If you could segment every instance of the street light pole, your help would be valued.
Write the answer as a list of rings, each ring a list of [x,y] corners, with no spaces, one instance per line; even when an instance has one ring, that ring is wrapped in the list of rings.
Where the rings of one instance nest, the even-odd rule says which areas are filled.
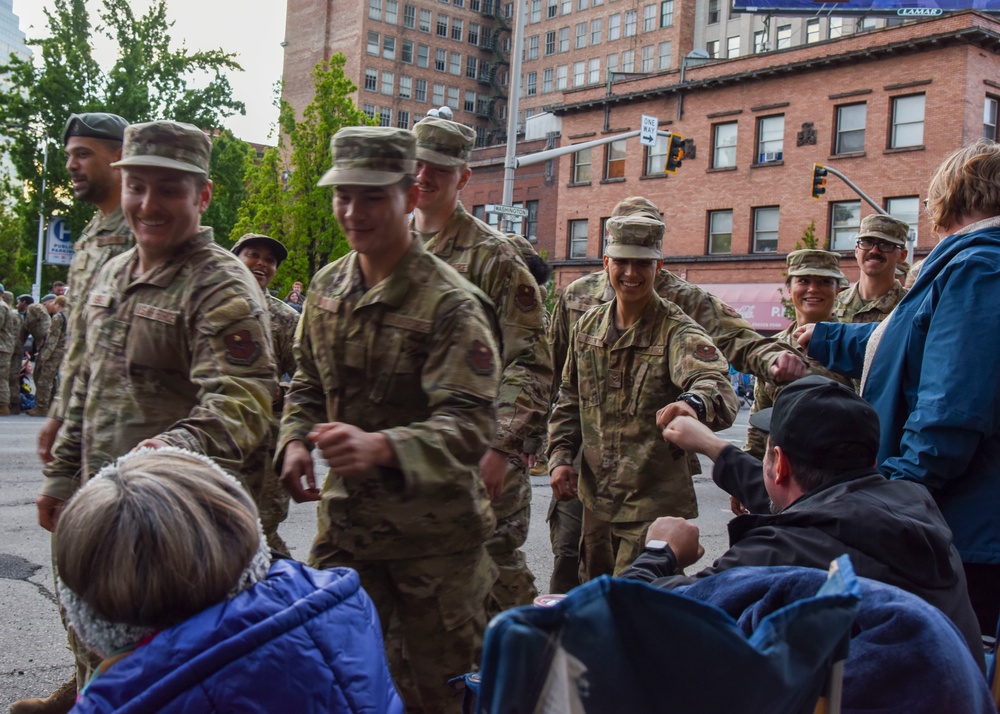
[[[43,152],[43,163],[41,187],[39,200],[40,204],[39,211],[36,267],[35,276],[35,282],[32,288],[33,299],[37,302],[40,300],[42,279],[42,268],[44,256],[44,228],[46,175],[47,173],[47,138],[43,136],[42,140]]]

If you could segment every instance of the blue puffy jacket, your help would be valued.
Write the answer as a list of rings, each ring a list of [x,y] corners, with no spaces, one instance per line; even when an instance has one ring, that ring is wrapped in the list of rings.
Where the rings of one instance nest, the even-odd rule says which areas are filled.
[[[84,691],[73,712],[242,712],[330,712],[403,713],[403,706],[388,672],[378,616],[355,571],[345,568],[317,571],[292,560],[280,560],[272,566],[266,579],[231,600],[221,603],[158,635],[94,679]]]

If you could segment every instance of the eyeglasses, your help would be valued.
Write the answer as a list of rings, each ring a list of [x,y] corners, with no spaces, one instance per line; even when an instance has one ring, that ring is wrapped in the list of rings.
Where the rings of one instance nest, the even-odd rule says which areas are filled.
[[[861,238],[856,241],[856,246],[863,250],[870,250],[874,247],[877,246],[881,252],[886,253],[893,252],[901,247],[892,242],[884,240],[875,240],[868,238]]]

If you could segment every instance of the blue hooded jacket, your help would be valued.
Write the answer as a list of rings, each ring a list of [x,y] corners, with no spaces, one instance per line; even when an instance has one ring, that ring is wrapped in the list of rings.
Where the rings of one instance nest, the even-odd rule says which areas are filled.
[[[90,682],[72,712],[77,713],[104,712],[235,712],[334,712],[402,714],[404,708],[388,673],[378,616],[355,571],[343,567],[318,571],[291,560],[280,560],[271,566],[267,578],[244,592],[162,632]]]
[[[898,305],[883,333],[862,394],[880,416],[881,431],[878,467],[888,478],[904,478],[924,484],[933,493],[954,535],[954,543],[965,563],[1000,563],[1000,518],[996,518],[996,504],[1000,503],[1000,328],[1000,220],[993,219],[978,229],[946,238],[931,252],[914,285]],[[867,342],[876,325],[819,323],[809,346],[809,355],[831,369],[854,377],[860,376]]]

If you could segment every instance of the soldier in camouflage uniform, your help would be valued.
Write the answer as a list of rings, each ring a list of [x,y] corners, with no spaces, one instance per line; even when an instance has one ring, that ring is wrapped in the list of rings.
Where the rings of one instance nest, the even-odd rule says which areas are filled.
[[[732,308],[711,294],[662,268],[655,278],[654,289],[658,295],[673,303],[705,330],[728,361],[739,371],[753,374],[759,378],[767,378],[779,373],[781,381],[787,381],[804,373],[804,361],[794,349],[772,339],[762,337]],[[587,310],[597,305],[610,302],[615,295],[604,270],[575,280],[562,291],[554,306],[549,335],[555,364],[556,391],[569,348],[570,329]],[[548,516],[554,563],[549,592],[567,592],[579,584],[578,570],[580,530],[582,507],[578,499],[557,500],[552,499]],[[612,211],[612,217],[633,215],[644,216],[656,220],[660,219],[659,209],[645,197],[635,196],[621,200]]]
[[[608,219],[608,241],[603,262],[616,297],[590,310],[574,325],[558,396],[549,424],[549,465],[554,498],[563,499],[577,494],[577,477],[572,464],[582,447],[579,492],[583,506],[580,570],[581,581],[623,571],[643,549],[646,530],[655,518],[667,515],[689,518],[697,516],[697,503],[686,454],[662,440],[661,431],[677,415],[693,416],[717,431],[731,426],[740,407],[728,380],[728,364],[706,333],[681,310],[655,293],[654,281],[662,266],[663,222],[644,216],[621,216]]]
[[[473,670],[487,619],[484,604],[497,573],[484,545],[496,526],[477,463],[492,439],[500,360],[489,319],[474,288],[449,266],[428,253],[408,229],[406,216],[417,200],[415,145],[412,132],[392,128],[352,127],[339,130],[332,140],[333,166],[319,183],[335,186],[334,209],[353,251],[319,271],[312,281],[296,337],[297,369],[287,395],[278,444],[281,479],[297,501],[320,499],[319,529],[309,560],[313,567],[349,566],[357,570],[379,613],[384,636],[392,623],[402,636],[402,653],[389,646],[390,668],[409,711],[460,712],[462,698],[447,686],[446,679]],[[311,444],[320,450],[330,468],[320,495],[313,472]]]
[[[68,282],[70,302],[66,315],[66,346],[59,377],[59,388],[50,408],[49,417],[38,435],[38,452],[44,464],[51,460],[51,448],[63,419],[63,411],[69,400],[73,381],[79,371],[86,347],[84,331],[85,304],[102,267],[113,257],[131,248],[134,243],[130,229],[121,210],[121,172],[110,164],[120,159],[124,132],[128,124],[122,117],[107,113],[71,114],[64,128],[63,137],[66,167],[71,179],[74,198],[95,205],[97,212],[74,245],[74,253],[69,267]]]
[[[32,355],[36,357],[41,351],[49,331],[51,321],[48,311],[40,304],[34,303],[30,295],[25,294],[18,297],[18,312],[20,316],[20,330],[15,344],[15,348],[10,358],[10,372],[8,381],[10,390],[10,408],[12,413],[20,413],[20,374],[25,352],[25,347],[29,337],[32,337]]]
[[[42,298],[41,303],[47,311],[50,318],[50,326],[41,350],[39,350],[34,372],[35,392],[35,407],[26,413],[30,416],[46,416],[59,369],[65,350],[66,318],[64,312],[67,301],[66,297],[49,294]]]
[[[300,313],[269,293],[267,289],[281,263],[287,258],[288,252],[280,241],[265,235],[250,233],[241,237],[231,250],[249,269],[260,287],[270,315],[272,344],[275,354],[279,389],[275,392],[272,407],[275,416],[267,442],[248,458],[247,471],[252,474],[263,473],[263,487],[261,493],[255,495],[261,522],[268,545],[271,549],[290,557],[290,549],[278,533],[278,526],[287,518],[289,494],[281,485],[273,466],[273,460],[284,396],[283,377],[294,375],[295,363],[293,348],[294,337]]]
[[[784,330],[775,335],[775,339],[789,345],[794,349],[800,350],[793,334],[798,327],[815,322],[834,321],[832,313],[840,283],[845,277],[839,267],[839,254],[827,251],[806,249],[790,252],[786,259],[788,265],[786,283],[796,314],[796,320]],[[757,378],[754,389],[754,403],[751,409],[751,414],[772,406],[782,387],[773,380]],[[767,435],[750,425],[743,449],[762,461],[765,454]],[[851,380],[826,369],[800,351],[808,365],[807,374],[819,374],[854,388]]]
[[[161,121],[127,127],[122,159],[114,164],[123,170],[122,204],[137,246],[107,262],[88,294],[78,294],[86,343],[50,461],[44,468],[45,482],[37,501],[40,525],[52,531],[64,502],[103,465],[138,446],[177,446],[202,453],[239,478],[245,454],[251,453],[266,439],[271,421],[271,401],[276,385],[268,316],[251,275],[236,257],[213,242],[211,228],[199,227],[199,219],[211,200],[212,186],[208,176],[212,144],[202,130],[188,124]],[[78,681],[88,681],[89,654],[77,648]]]
[[[838,322],[853,323],[881,322],[888,316],[907,291],[896,277],[897,267],[907,256],[905,245],[909,230],[908,223],[892,217],[873,213],[862,220],[857,238],[855,256],[861,272],[858,282],[837,296],[833,316]]]
[[[0,416],[6,416],[11,414],[10,405],[11,400],[9,376],[14,348],[20,329],[20,318],[16,310],[5,299],[0,301]],[[4,293],[3,286],[0,284],[0,293]]]
[[[412,227],[430,252],[445,261],[489,296],[494,306],[502,337],[503,367],[496,404],[497,427],[495,439],[479,464],[489,491],[498,529],[487,545],[501,573],[493,592],[492,612],[531,603],[538,592],[521,548],[527,537],[530,515],[531,488],[527,465],[539,447],[550,403],[553,376],[550,350],[546,337],[547,318],[544,294],[513,244],[500,234],[467,213],[457,197],[472,173],[467,165],[476,137],[471,128],[439,117],[429,117],[416,124],[419,194]]]

